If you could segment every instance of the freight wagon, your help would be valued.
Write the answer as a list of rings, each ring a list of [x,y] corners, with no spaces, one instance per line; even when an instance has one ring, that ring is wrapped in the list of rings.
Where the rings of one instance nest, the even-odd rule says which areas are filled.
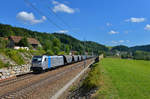
[[[88,59],[87,58],[87,56],[85,55],[72,55],[74,56],[68,55],[54,56],[48,56],[44,55],[42,56],[34,56],[32,59],[32,65],[30,69],[34,72],[43,71],[49,69],[54,68],[65,65],[77,62],[84,60]],[[88,58],[90,58],[89,55]]]

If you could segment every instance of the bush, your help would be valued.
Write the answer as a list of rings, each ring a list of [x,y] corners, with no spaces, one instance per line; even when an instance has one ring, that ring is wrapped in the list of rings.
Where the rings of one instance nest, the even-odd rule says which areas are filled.
[[[100,71],[100,67],[98,63],[96,64],[94,64],[92,69],[86,78],[83,82],[83,83],[82,87],[87,90],[84,91],[89,91],[93,89],[98,87],[99,85],[101,72]]]
[[[48,50],[46,53],[46,55],[54,55],[54,52],[52,50]]]
[[[5,65],[0,59],[0,68],[5,67]]]
[[[57,54],[59,55],[65,55],[67,54],[63,51],[62,51]]]
[[[0,59],[0,68],[9,67],[10,66],[9,62],[5,63],[7,64],[3,63]]]
[[[150,52],[139,51],[135,51],[133,54],[133,58],[139,60],[150,60]]]
[[[21,39],[18,44],[19,46],[28,47],[29,47],[29,45],[28,41],[26,37],[25,37]]]
[[[42,55],[46,53],[44,50],[29,50],[29,52],[33,55]]]
[[[5,54],[18,64],[18,65],[25,64],[24,60],[17,50],[7,49],[5,52]]]
[[[3,49],[7,47],[9,41],[5,40],[2,38],[0,38],[0,48]]]

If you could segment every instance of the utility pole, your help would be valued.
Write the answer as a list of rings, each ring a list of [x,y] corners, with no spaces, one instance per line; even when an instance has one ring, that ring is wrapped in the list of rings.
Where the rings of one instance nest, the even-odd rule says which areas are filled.
[[[85,37],[84,39],[84,56],[85,54],[86,55],[85,51],[86,49],[85,45],[86,41],[85,43]],[[84,69],[86,66],[86,58],[84,61]],[[86,57],[87,56],[85,56],[85,57]]]

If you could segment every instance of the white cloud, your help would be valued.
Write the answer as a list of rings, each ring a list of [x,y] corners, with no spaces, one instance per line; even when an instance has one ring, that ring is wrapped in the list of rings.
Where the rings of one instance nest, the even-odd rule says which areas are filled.
[[[62,12],[69,13],[70,14],[75,13],[75,9],[71,8],[65,4],[61,3],[57,1],[53,0],[52,3],[53,5],[54,3],[53,11],[56,12]]]
[[[108,22],[107,21],[106,26],[112,26],[112,24]]]
[[[131,18],[124,21],[129,22],[138,23],[143,22],[147,20],[144,18],[139,18],[131,17]]]
[[[121,43],[122,43],[126,42],[123,40],[118,41]]]
[[[67,30],[61,30],[56,32],[60,33],[67,33],[69,31]]]
[[[146,30],[150,30],[150,24],[147,24],[144,29]]]
[[[17,19],[25,23],[34,24],[36,24],[44,22],[46,19],[45,15],[44,17],[43,15],[41,19],[36,19],[33,13],[29,13],[24,11],[20,12],[19,12],[16,17]]]
[[[111,43],[116,44],[119,42],[113,41],[111,41]]]
[[[118,34],[119,32],[112,30],[108,33],[111,34]]]
[[[131,41],[127,40],[125,41],[128,43]]]
[[[131,41],[127,40],[121,40],[117,41],[111,41],[112,44],[118,44],[125,43],[129,43]]]

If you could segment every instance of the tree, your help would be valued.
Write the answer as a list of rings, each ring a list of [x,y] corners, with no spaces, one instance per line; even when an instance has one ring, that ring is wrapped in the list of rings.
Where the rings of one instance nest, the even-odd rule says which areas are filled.
[[[57,47],[53,47],[53,50],[54,54],[58,55],[60,51],[61,50]]]
[[[62,51],[57,54],[59,55],[63,55],[67,54],[63,51]]]
[[[29,45],[28,41],[26,37],[25,37],[21,39],[18,44],[19,46],[28,47],[29,47]]]
[[[60,48],[61,47],[61,43],[59,39],[55,38],[53,41],[53,46],[56,47]]]
[[[43,45],[43,48],[45,51],[52,50],[52,44],[50,40],[45,40],[42,45]]]
[[[54,55],[54,52],[51,50],[49,50],[45,53],[48,55]]]
[[[8,44],[8,41],[3,39],[4,38],[0,38],[0,48],[6,48]]]
[[[60,51],[61,43],[59,39],[55,38],[53,41],[53,51],[57,56]]]
[[[65,51],[69,56],[70,50],[69,45],[66,45],[65,47]]]

